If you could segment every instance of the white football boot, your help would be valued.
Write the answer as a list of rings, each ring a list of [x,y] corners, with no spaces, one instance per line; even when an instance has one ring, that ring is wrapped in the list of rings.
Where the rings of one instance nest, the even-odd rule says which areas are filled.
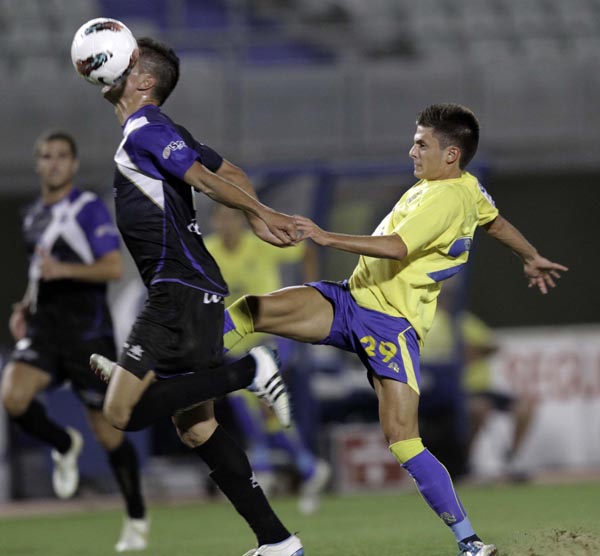
[[[145,550],[148,545],[150,527],[150,523],[149,519],[139,519],[125,518],[119,539],[115,546],[116,552],[137,551]]]
[[[458,556],[497,556],[497,550],[494,545],[486,545],[481,541],[471,541],[467,543],[459,542],[459,552]]]
[[[92,370],[104,383],[109,383],[111,377],[116,366],[116,363],[106,357],[99,354],[92,354],[89,363]]]
[[[291,535],[289,538],[279,543],[260,546],[245,553],[244,556],[304,556],[304,550],[300,539],[295,535]]]
[[[319,509],[320,503],[320,496],[327,485],[331,474],[331,466],[325,460],[319,459],[316,463],[315,470],[313,474],[301,484],[300,488],[298,506],[300,513],[307,515],[314,513]]]
[[[54,491],[57,497],[63,499],[71,498],[77,490],[79,483],[79,478],[78,459],[83,448],[83,438],[80,432],[70,427],[66,427],[66,431],[71,438],[71,445],[68,451],[63,454],[54,449],[51,452],[51,456],[54,463],[54,467],[52,475],[52,483]]]
[[[288,428],[291,426],[291,406],[287,390],[284,382],[279,372],[279,363],[275,352],[266,346],[259,346],[251,349],[249,353],[256,361],[256,373],[253,382],[247,389],[266,402],[273,410],[277,418],[283,427]]]

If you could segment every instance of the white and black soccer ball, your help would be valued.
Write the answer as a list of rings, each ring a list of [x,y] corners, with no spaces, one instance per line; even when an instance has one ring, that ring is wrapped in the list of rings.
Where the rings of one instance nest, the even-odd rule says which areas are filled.
[[[71,47],[71,59],[78,74],[88,81],[94,84],[111,86],[115,84],[129,73],[137,61],[138,55],[138,49],[136,39],[126,25],[117,20],[108,18],[98,18],[89,21],[82,25],[75,34]]]

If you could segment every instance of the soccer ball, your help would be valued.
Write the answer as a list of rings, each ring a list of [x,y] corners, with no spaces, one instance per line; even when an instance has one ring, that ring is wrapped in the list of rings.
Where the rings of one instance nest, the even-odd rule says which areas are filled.
[[[120,21],[108,18],[98,18],[89,21],[82,25],[75,34],[71,47],[71,58],[77,73],[92,84],[112,86],[128,74],[138,60],[138,49],[136,40],[130,30]]]

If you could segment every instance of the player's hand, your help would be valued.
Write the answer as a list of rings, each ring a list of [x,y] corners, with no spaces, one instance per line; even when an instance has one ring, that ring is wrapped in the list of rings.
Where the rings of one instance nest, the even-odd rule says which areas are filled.
[[[294,218],[295,219],[299,235],[299,239],[303,240],[306,239],[312,239],[317,245],[324,245],[327,233],[308,218],[300,215],[295,215]]]
[[[38,249],[36,253],[40,258],[40,263],[41,279],[48,281],[62,279],[68,276],[67,268],[66,264],[51,256],[46,250]]]
[[[284,246],[282,242],[271,232],[265,222],[258,217],[252,214],[247,214],[248,222],[254,234],[263,241],[275,246],[280,247]]]
[[[268,242],[281,247],[295,245],[298,240],[298,232],[295,219],[288,215],[275,211],[271,209],[267,209],[260,214],[260,217],[267,227],[269,233],[262,232]]]
[[[542,294],[547,294],[550,288],[556,288],[556,280],[561,279],[561,272],[565,272],[569,269],[563,265],[553,262],[539,255],[537,255],[530,259],[524,262],[524,269],[525,275],[528,281],[528,288],[537,287]]]
[[[21,302],[13,304],[11,315],[9,319],[9,330],[15,341],[18,341],[25,337],[27,328],[26,319],[27,307]]]

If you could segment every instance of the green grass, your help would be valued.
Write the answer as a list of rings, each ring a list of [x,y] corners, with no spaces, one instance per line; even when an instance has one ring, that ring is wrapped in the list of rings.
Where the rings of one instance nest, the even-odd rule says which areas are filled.
[[[479,536],[499,547],[501,556],[600,556],[600,482],[574,485],[460,487],[460,494]],[[418,494],[412,492],[326,498],[319,513],[305,518],[297,513],[294,498],[275,499],[274,506],[289,529],[300,532],[308,556],[455,556],[456,550],[452,535],[427,507]],[[122,515],[119,511],[86,511],[30,517],[13,517],[0,519],[0,555],[5,556],[104,556],[112,554]],[[253,546],[253,536],[231,507],[222,501],[172,507],[153,504],[151,508],[152,526],[151,548],[144,554],[154,556],[239,556]]]

